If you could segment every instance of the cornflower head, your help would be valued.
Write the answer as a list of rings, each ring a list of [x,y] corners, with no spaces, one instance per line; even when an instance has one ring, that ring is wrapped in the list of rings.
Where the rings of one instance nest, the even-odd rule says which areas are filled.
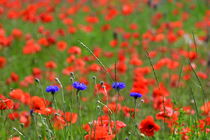
[[[142,96],[142,94],[135,92],[131,92],[130,95],[132,97],[134,97],[134,99],[141,98]]]
[[[134,114],[133,115],[135,120],[136,113],[137,101],[137,99],[142,97],[142,94],[141,94],[137,92],[132,92],[131,91],[130,96],[134,98]]]
[[[118,91],[121,89],[125,88],[126,87],[125,83],[121,82],[115,82],[112,84],[112,88]]]
[[[54,93],[59,91],[59,87],[57,86],[47,86],[46,91],[46,92],[50,92],[51,94],[55,94]]]
[[[87,88],[88,87],[84,84],[76,81],[76,82],[73,83],[72,86],[79,91],[82,90],[86,90]]]

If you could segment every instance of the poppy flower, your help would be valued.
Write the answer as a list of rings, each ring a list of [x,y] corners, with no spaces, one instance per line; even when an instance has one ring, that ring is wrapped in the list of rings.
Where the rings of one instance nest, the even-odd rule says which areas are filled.
[[[103,95],[107,95],[107,93],[111,90],[111,86],[109,84],[105,83],[101,84],[99,84],[95,85],[95,93],[98,94],[102,93]]]
[[[22,139],[18,136],[15,136],[9,139],[10,140],[20,140]]]
[[[0,97],[0,110],[13,109],[14,103],[11,99],[6,99],[8,98],[2,99]]]
[[[6,63],[6,58],[1,56],[0,57],[0,69],[4,67]]]
[[[89,133],[84,137],[85,139],[86,140],[110,140],[114,139],[116,134],[119,133],[122,128],[126,127],[126,124],[121,121],[113,121],[107,116],[101,116],[96,120],[92,121],[91,125],[93,126],[91,128],[90,123],[88,124],[83,125],[83,129]],[[93,128],[95,129],[92,129]]]
[[[57,42],[56,46],[57,44],[57,49],[60,51],[64,51],[67,47],[67,43],[64,41],[61,41]]]
[[[78,116],[76,113],[66,112],[64,115],[66,121],[72,123],[72,124],[76,123]]]
[[[201,108],[201,112],[202,110],[204,114],[207,115],[210,113],[210,101],[205,103],[203,104],[205,105],[201,106],[200,110]]]
[[[71,54],[81,54],[81,48],[80,48],[77,46],[72,46],[72,47],[68,49],[68,53]]]
[[[118,12],[116,9],[112,8],[113,9],[110,9],[105,17],[105,20],[110,20],[117,16]]]
[[[122,14],[125,15],[130,15],[133,11],[133,7],[130,5],[126,5],[128,4],[124,5],[123,4],[122,10]]]
[[[46,68],[53,69],[57,67],[57,64],[53,61],[49,61],[45,63]]]
[[[155,131],[159,131],[160,130],[160,126],[154,122],[154,120],[152,116],[147,116],[147,118],[141,121],[141,122],[138,127],[141,133],[142,133],[147,136],[154,136]]]
[[[122,110],[125,117],[130,117],[134,118],[134,112],[138,112],[140,110],[138,109],[130,108],[126,106],[123,106],[121,110]]]
[[[115,113],[118,113],[121,109],[121,105],[119,104],[117,104],[113,102],[113,103],[108,104],[108,105],[103,107],[104,114],[105,112],[106,114],[109,113],[110,110]]]
[[[21,112],[19,118],[20,123],[24,124],[24,127],[29,127],[29,126],[31,122],[31,120],[29,112],[23,111],[25,112]]]
[[[36,110],[40,110],[46,107],[46,104],[44,99],[37,96],[33,96],[31,99],[30,105],[31,109]]]
[[[19,29],[13,29],[12,31],[12,35],[16,38],[20,38],[22,35],[22,31]]]
[[[17,82],[19,80],[19,76],[14,72],[13,71],[10,75],[10,77],[13,82]]]
[[[19,118],[19,114],[17,112],[13,112],[8,114],[8,117],[10,120],[14,120]]]
[[[60,130],[58,129],[63,129],[67,124],[64,118],[65,117],[63,117],[60,115],[55,115],[53,119],[53,124],[54,122],[53,126],[54,124],[54,128]]]

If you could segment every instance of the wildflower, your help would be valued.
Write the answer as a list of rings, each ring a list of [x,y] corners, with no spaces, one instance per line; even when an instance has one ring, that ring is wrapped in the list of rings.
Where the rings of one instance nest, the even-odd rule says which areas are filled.
[[[58,86],[49,86],[46,88],[46,92],[49,92],[53,94],[58,91],[59,91],[59,90]]]
[[[47,107],[47,103],[48,105],[47,101],[44,101],[46,100],[42,98],[37,96],[33,96],[32,98],[31,96],[30,106],[31,110],[35,110],[33,111],[37,110],[41,110]]]
[[[141,121],[141,122],[138,127],[141,132],[142,133],[147,136],[153,136],[155,131],[159,131],[160,130],[160,126],[155,123],[153,117],[151,116],[147,116],[147,118]]]
[[[130,96],[135,98],[135,99],[143,97],[142,96],[142,94],[136,92],[132,92],[131,91]]]
[[[125,83],[121,82],[115,82],[112,84],[112,88],[117,89],[115,90],[119,90],[122,89],[126,87]]]
[[[8,114],[8,118],[11,120],[15,120],[19,118],[19,113],[15,112],[10,113]]]
[[[75,89],[80,90],[86,90],[87,88],[88,87],[84,84],[79,82],[74,82],[72,85]]]
[[[4,67],[5,66],[7,61],[5,57],[1,56],[0,57],[0,69]]]
[[[19,122],[25,126],[23,127],[29,127],[29,126],[31,122],[31,118],[29,112],[23,111],[25,112],[21,112],[19,118]]]
[[[58,66],[57,65],[54,61],[49,61],[45,63],[46,68],[53,69],[54,69]]]

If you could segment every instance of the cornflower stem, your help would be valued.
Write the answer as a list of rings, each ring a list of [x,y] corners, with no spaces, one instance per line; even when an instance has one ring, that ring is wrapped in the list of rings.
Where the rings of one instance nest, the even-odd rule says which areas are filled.
[[[55,96],[53,92],[52,94],[52,107],[54,105],[55,107],[54,103],[55,105]]]
[[[120,94],[118,89],[117,91],[117,95],[116,106],[116,114],[118,110],[118,108],[119,98]]]
[[[134,120],[136,123],[135,119],[136,121],[136,114],[137,102],[137,98],[134,98]]]
[[[81,90],[77,90],[76,92],[77,102],[78,111],[79,119],[79,123],[80,125],[81,112],[80,102],[79,95],[79,91]]]
[[[59,107],[58,106],[55,98],[55,94],[53,92],[52,95],[52,107],[53,105],[55,109]]]
[[[119,94],[119,89],[117,89],[117,94],[116,107],[116,113],[118,112],[118,106],[119,98],[120,92]],[[116,127],[117,123],[116,125],[117,117],[116,119],[116,115],[115,113],[114,118],[115,121],[114,126],[114,130],[115,132],[117,128]]]
[[[79,118],[78,121],[80,127],[81,125],[81,109],[80,105],[79,92],[80,90],[77,89],[76,94],[77,102],[78,112]],[[79,127],[79,132],[81,135],[81,129]]]

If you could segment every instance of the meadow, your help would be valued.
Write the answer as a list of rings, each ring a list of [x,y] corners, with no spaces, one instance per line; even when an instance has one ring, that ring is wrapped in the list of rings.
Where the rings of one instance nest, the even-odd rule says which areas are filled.
[[[0,0],[0,126],[0,140],[32,140],[36,139],[45,140],[146,140],[207,140],[210,135],[210,103],[209,99],[210,85],[210,19],[209,0],[76,0]]]

